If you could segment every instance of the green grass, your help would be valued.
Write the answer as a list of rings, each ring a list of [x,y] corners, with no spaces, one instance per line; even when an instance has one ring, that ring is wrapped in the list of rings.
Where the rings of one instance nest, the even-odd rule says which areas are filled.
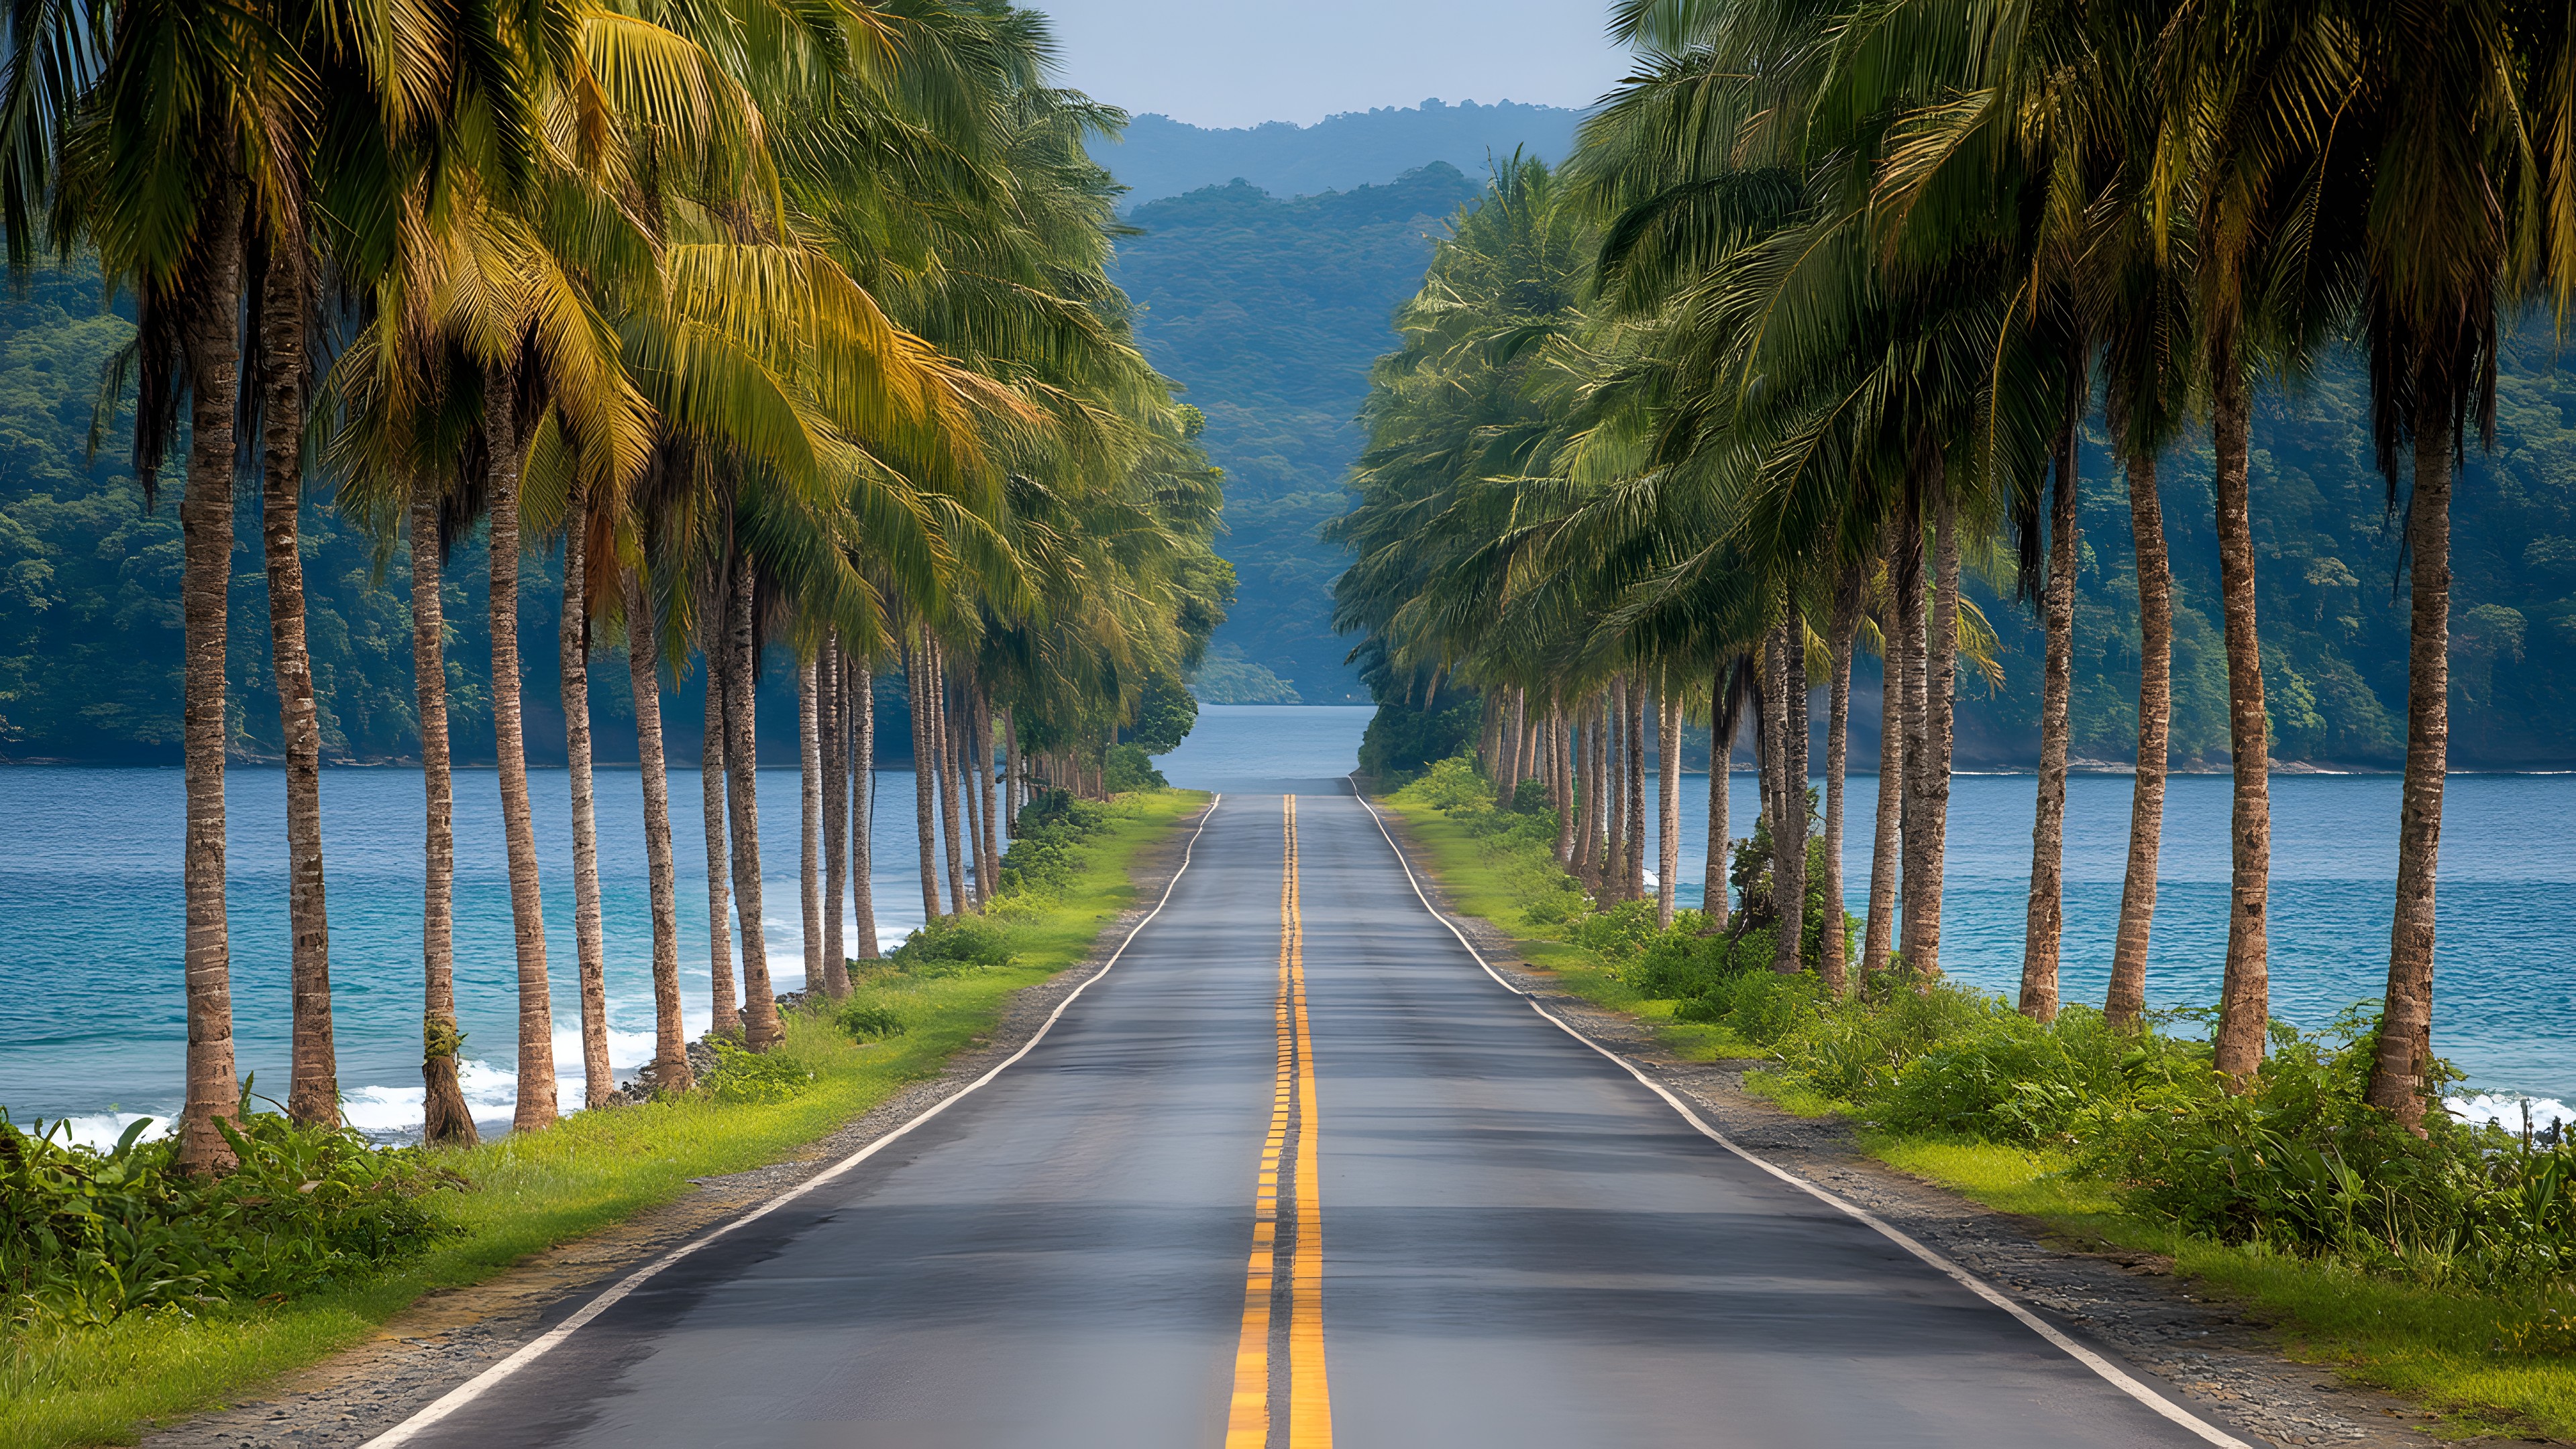
[[[2576,1294],[2514,1297],[2429,1288],[2362,1272],[2335,1261],[2290,1256],[2255,1245],[2228,1245],[2181,1232],[2170,1224],[2127,1212],[2105,1187],[2068,1176],[2062,1156],[1983,1143],[1865,1132],[1863,1142],[1881,1160],[1995,1208],[2029,1217],[2078,1246],[2164,1255],[2184,1275],[2273,1329],[2291,1358],[2335,1369],[2353,1381],[2392,1392],[2438,1412],[2448,1433],[2576,1438],[2576,1366],[2565,1354],[2507,1355],[2494,1350],[2506,1333],[2548,1312],[2576,1309]]]
[[[1701,1061],[1764,1057],[1767,1051],[1719,1025],[1675,1021],[1675,1001],[1646,998],[1623,979],[1623,971],[1570,939],[1572,922],[1531,918],[1528,903],[1561,896],[1564,873],[1554,864],[1551,847],[1512,833],[1478,829],[1483,813],[1446,811],[1415,788],[1375,800],[1401,820],[1411,840],[1420,846],[1451,908],[1486,921],[1513,938],[1521,963],[1550,973],[1564,990],[1593,1003],[1639,1016],[1653,1024],[1660,1043],[1683,1059]]]
[[[2125,1209],[2107,1186],[2070,1176],[2064,1156],[1969,1140],[1865,1129],[1862,1148],[1886,1163],[2001,1211],[2027,1217],[2074,1247],[2162,1255],[2207,1296],[2224,1300],[2272,1330],[2287,1355],[2422,1405],[2454,1436],[2497,1434],[2576,1441],[2576,1352],[2521,1354],[2499,1350],[2510,1334],[2554,1314],[2576,1312],[2576,1290],[2514,1295],[2428,1287],[2364,1272],[2336,1260],[2296,1257],[2257,1245],[2227,1245]],[[1575,996],[1649,1020],[1677,1055],[1699,1058],[1771,1058],[1771,1050],[1716,1027],[1672,1021],[1675,1002],[1643,999],[1616,968],[1572,940],[1574,923],[1550,920],[1560,878],[1546,846],[1499,823],[1509,818],[1465,802],[1444,803],[1419,782],[1378,802],[1401,818],[1454,908],[1491,923],[1523,944],[1524,956]],[[1847,1107],[1790,1075],[1748,1072],[1747,1090],[1803,1117],[1844,1115]],[[2576,1332],[2547,1333],[2560,1350],[2576,1350]]]
[[[278,1302],[129,1314],[107,1327],[25,1329],[0,1344],[0,1449],[134,1442],[139,1424],[218,1405],[265,1380],[358,1342],[428,1291],[482,1282],[527,1257],[680,1197],[692,1178],[740,1172],[792,1157],[914,1081],[938,1074],[953,1054],[993,1028],[1008,995],[1084,960],[1101,931],[1135,898],[1128,872],[1137,854],[1206,800],[1197,792],[1170,791],[1120,797],[1107,830],[1084,844],[1085,865],[1069,885],[1045,899],[1004,899],[995,909],[1012,927],[1011,964],[918,980],[880,968],[863,972],[857,995],[899,1013],[907,1029],[880,1043],[858,1046],[817,1011],[790,1014],[785,1050],[814,1071],[815,1083],[801,1096],[773,1105],[719,1104],[703,1094],[614,1111],[576,1114],[541,1135],[507,1138],[456,1154],[449,1162],[470,1184],[470,1191],[439,1195],[440,1209],[461,1231],[438,1249],[374,1278]]]

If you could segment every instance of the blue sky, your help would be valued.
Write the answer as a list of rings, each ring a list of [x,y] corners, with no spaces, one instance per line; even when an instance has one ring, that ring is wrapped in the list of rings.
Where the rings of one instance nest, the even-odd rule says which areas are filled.
[[[1603,38],[1606,0],[1147,0],[1023,0],[1050,14],[1061,46],[1063,82],[1136,113],[1157,112],[1200,126],[1240,127],[1275,119],[1310,124],[1330,114],[1386,106],[1413,106],[1426,99],[1589,105],[1624,73],[1626,58]]]

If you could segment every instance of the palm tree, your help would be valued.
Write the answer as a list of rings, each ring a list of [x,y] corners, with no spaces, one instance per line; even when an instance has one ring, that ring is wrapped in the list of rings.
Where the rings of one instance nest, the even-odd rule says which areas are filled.
[[[827,993],[825,963],[826,932],[822,918],[821,862],[824,789],[821,685],[817,659],[804,659],[798,665],[800,816],[800,913],[807,993]]]
[[[724,590],[719,672],[724,696],[723,720],[733,897],[742,950],[744,1043],[754,1051],[767,1051],[784,1036],[768,969],[758,837],[757,768],[754,698],[758,652],[755,628],[755,576],[750,562],[737,548],[730,559]]]
[[[553,1030],[542,904],[524,751],[517,630],[518,576],[521,568],[520,501],[523,450],[519,390],[515,370],[496,370],[485,379],[483,433],[486,452],[493,718],[518,976],[518,1066],[513,1131],[530,1132],[550,1127],[557,1115]]]
[[[616,1091],[607,1038],[603,925],[598,873],[587,674],[589,643],[588,597],[592,587],[586,569],[593,521],[586,482],[577,475],[572,483],[565,520],[562,606],[558,631],[560,696],[565,723],[575,880],[575,914],[581,1034],[585,1072],[585,1107],[596,1109],[609,1103]]]
[[[2045,636],[2037,804],[2019,1011],[2040,1022],[2054,1021],[2059,1011],[2058,971],[2063,919],[2062,859],[2069,743],[2075,579],[2077,564],[2077,462],[2081,438],[2071,422],[2059,444],[2048,524],[2049,554],[2042,603]]]
[[[2407,753],[2401,796],[2397,875],[2385,1007],[2365,1099],[2417,1132],[2435,1083],[2430,1033],[2434,973],[2435,893],[2448,732],[2449,507],[2455,471],[2473,421],[2483,447],[2494,447],[2498,300],[2545,278],[2563,317],[2576,286],[2576,156],[2531,145],[2533,134],[2559,135],[2576,113],[2567,88],[2576,70],[2576,34],[2564,15],[2492,0],[2453,0],[2367,13],[2361,36],[2363,89],[2376,103],[2362,133],[2369,156],[2364,314],[2378,458],[2395,507],[2401,472],[2412,474],[2404,515],[2410,598]]]
[[[424,480],[414,485],[408,509],[413,651],[426,820],[423,925],[424,998],[423,1019],[424,1140],[432,1145],[473,1146],[478,1132],[459,1081],[457,1058],[463,1039],[456,1017],[452,946],[454,844],[442,590],[443,543],[440,498]]]
[[[1858,628],[1863,580],[1857,565],[1846,564],[1834,587],[1826,643],[1829,661],[1829,681],[1824,836],[1820,890],[1826,912],[1820,935],[1820,974],[1837,995],[1847,989],[1847,950],[1842,863],[1852,655]]]
[[[686,1092],[694,1083],[688,1059],[680,996],[676,881],[661,714],[658,623],[640,569],[620,568],[630,683],[635,711],[653,939],[652,972],[656,1010],[656,1049],[649,1073],[658,1091]]]
[[[722,605],[709,608],[703,651],[705,699],[701,759],[701,777],[707,875],[713,1034],[731,1036],[741,1032],[741,1018],[737,1003],[728,914],[730,898],[730,868],[725,796],[727,719],[720,670]]]
[[[320,732],[306,632],[299,522],[306,395],[309,383],[306,337],[311,309],[310,265],[300,223],[283,217],[278,234],[265,238],[265,263],[255,306],[257,329],[256,365],[262,448],[262,525],[274,675],[279,698],[287,821],[292,1000],[292,1055],[287,1110],[298,1121],[336,1123],[339,1118],[319,790]]]

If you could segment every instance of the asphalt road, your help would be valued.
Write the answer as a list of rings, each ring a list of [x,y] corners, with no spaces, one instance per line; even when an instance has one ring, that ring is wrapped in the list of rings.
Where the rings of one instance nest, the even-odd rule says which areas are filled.
[[[1961,1446],[2060,1449],[2205,1443],[1881,1234],[1714,1145],[1615,1064],[1564,1033],[1486,975],[1416,897],[1375,825],[1345,788],[1297,795],[1294,891],[1280,794],[1227,794],[1161,914],[1016,1066],[849,1172],[668,1269],[408,1442],[436,1446],[1049,1446],[1413,1449],[1417,1446]]]

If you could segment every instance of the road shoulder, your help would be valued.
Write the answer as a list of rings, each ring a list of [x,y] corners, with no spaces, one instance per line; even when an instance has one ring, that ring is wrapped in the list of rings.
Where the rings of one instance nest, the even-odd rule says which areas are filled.
[[[1685,1100],[1737,1145],[1886,1220],[2067,1330],[2156,1375],[2177,1400],[2238,1432],[2280,1445],[2349,1445],[2369,1449],[2411,1449],[2459,1441],[2432,1433],[2434,1419],[2401,1399],[2325,1380],[2327,1370],[2286,1358],[2268,1329],[2224,1303],[2199,1295],[2154,1254],[2094,1251],[2064,1240],[2034,1220],[1998,1211],[1869,1157],[1847,1123],[1834,1117],[1802,1117],[1742,1090],[1743,1074],[1760,1060],[1687,1061],[1662,1043],[1652,1023],[1567,992],[1555,974],[1533,964],[1527,944],[1481,917],[1458,912],[1401,814],[1380,810],[1380,819],[1403,850],[1423,891],[1499,975],[1547,1010]]]
[[[193,1416],[143,1438],[148,1449],[234,1449],[274,1445],[340,1449],[363,1444],[538,1337],[618,1277],[797,1186],[950,1099],[1029,1043],[1068,996],[1092,979],[1153,909],[1182,867],[1192,834],[1214,806],[1214,801],[1178,819],[1164,838],[1142,848],[1129,868],[1133,902],[1103,926],[1083,960],[1009,996],[992,1031],[949,1059],[940,1074],[907,1085],[844,1127],[803,1147],[791,1158],[743,1173],[696,1179],[694,1192],[587,1236],[556,1246],[480,1283],[427,1293],[355,1346],[272,1381],[230,1406]]]

